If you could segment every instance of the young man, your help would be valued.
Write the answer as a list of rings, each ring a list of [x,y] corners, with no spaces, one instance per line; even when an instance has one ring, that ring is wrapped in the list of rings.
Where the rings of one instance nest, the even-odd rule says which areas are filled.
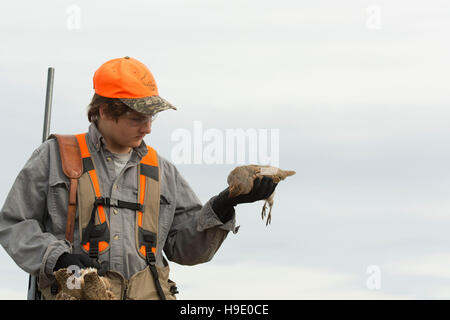
[[[130,57],[109,60],[97,70],[93,78],[95,93],[88,111],[89,132],[75,136],[82,157],[83,173],[77,181],[75,225],[70,238],[66,233],[70,182],[63,169],[59,145],[57,139],[49,139],[36,149],[17,177],[0,212],[0,243],[17,264],[25,271],[38,277],[39,289],[45,299],[53,299],[58,291],[53,272],[62,268],[78,268],[93,267],[110,279],[115,297],[135,299],[174,299],[176,290],[173,282],[169,280],[169,266],[163,255],[163,250],[168,260],[185,265],[193,265],[210,261],[230,231],[236,232],[234,206],[267,198],[277,186],[267,177],[256,181],[251,193],[228,199],[228,187],[203,205],[174,165],[145,144],[144,137],[151,132],[152,121],[158,112],[176,108],[159,96],[154,78],[145,65]]]

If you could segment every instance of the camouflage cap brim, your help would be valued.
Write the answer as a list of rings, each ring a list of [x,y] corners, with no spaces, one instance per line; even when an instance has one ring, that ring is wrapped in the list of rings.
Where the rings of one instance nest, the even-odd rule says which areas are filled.
[[[148,96],[150,97],[138,98],[120,98],[121,101],[129,107],[138,112],[145,114],[155,114],[159,112],[164,110],[171,109],[177,110],[177,108],[164,99],[159,96]]]

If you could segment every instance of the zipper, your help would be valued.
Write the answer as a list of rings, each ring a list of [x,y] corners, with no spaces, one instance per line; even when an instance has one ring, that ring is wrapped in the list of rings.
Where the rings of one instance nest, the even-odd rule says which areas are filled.
[[[128,287],[128,280],[125,280],[124,285],[125,283],[125,286],[123,292],[123,299],[121,300],[126,300],[126,296]]]

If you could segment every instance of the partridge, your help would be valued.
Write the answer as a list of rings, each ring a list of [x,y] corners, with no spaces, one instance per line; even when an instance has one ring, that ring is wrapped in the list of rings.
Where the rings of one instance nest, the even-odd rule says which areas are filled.
[[[56,300],[115,300],[116,298],[111,289],[111,285],[107,277],[99,276],[96,268],[91,268],[81,269],[79,277],[75,276],[71,271],[66,268],[63,268],[53,272],[61,290],[55,297]]]
[[[255,179],[262,179],[263,176],[271,177],[276,184],[285,179],[286,177],[294,175],[297,172],[289,170],[283,170],[273,166],[263,165],[246,165],[240,166],[232,170],[228,176],[227,180],[229,187],[229,198],[233,198],[243,194],[247,194],[252,190]],[[269,207],[269,211],[267,217],[266,226],[271,223],[271,214],[274,201],[274,191],[265,201],[261,214],[263,220],[265,219],[267,207]]]

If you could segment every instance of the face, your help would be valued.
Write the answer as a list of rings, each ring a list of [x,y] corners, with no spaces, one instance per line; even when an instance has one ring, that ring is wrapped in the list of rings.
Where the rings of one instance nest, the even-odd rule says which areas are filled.
[[[127,153],[133,148],[140,146],[144,137],[151,132],[152,116],[142,114],[135,111],[129,111],[118,119],[110,118],[100,108],[100,118],[98,122],[98,127],[103,136],[110,151],[117,153]]]

